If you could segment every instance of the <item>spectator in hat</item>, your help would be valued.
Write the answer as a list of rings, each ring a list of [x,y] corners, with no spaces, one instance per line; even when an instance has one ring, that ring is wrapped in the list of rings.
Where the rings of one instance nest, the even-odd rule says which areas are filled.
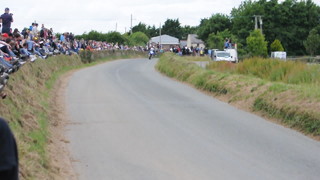
[[[8,33],[9,35],[11,28],[11,24],[13,21],[12,13],[9,14],[9,10],[10,12],[9,8],[5,8],[5,13],[0,16],[0,22],[2,22],[2,33]]]

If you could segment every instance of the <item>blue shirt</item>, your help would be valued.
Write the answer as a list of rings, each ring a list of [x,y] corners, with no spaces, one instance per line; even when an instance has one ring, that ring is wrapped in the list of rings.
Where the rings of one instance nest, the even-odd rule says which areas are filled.
[[[65,38],[63,34],[60,35],[60,40],[61,42],[65,42]]]

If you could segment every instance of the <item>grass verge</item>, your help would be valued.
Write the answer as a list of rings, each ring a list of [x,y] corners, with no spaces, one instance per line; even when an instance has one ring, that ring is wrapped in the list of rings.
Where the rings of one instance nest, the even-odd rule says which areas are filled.
[[[107,52],[82,52],[81,56],[74,55],[72,56],[64,56],[64,55],[52,57],[45,60],[38,60],[33,63],[27,63],[17,72],[11,75],[8,86],[5,91],[8,95],[6,99],[0,101],[0,110],[1,116],[5,118],[8,122],[15,135],[18,144],[20,171],[20,179],[53,179],[52,168],[48,154],[48,144],[50,140],[50,133],[48,129],[52,124],[53,119],[50,119],[50,113],[53,108],[50,102],[54,99],[52,91],[55,84],[61,75],[71,70],[92,66],[109,60],[131,58],[144,56],[144,54],[136,52],[105,51]],[[85,53],[91,55],[85,59],[82,55]]]
[[[282,124],[300,131],[308,135],[314,136],[317,140],[320,136],[320,113],[317,111],[320,106],[320,87],[318,83],[319,77],[313,77],[317,73],[318,67],[301,65],[302,69],[312,69],[307,78],[303,71],[304,77],[300,79],[300,75],[294,77],[295,81],[288,81],[290,74],[294,74],[295,70],[300,69],[290,62],[290,64],[284,64],[278,62],[263,60],[263,62],[255,61],[246,67],[243,63],[238,67],[234,64],[221,62],[209,64],[209,69],[203,69],[183,57],[179,57],[173,54],[168,53],[163,55],[160,59],[156,67],[161,72],[168,76],[188,83],[201,90],[211,93],[215,96],[242,109],[259,113],[275,119]],[[269,65],[275,63],[280,68],[275,71]],[[276,73],[281,74],[281,80],[277,78]],[[259,70],[255,69],[254,63],[257,64]],[[278,73],[281,68],[285,73]],[[274,77],[277,81],[271,81]],[[242,73],[236,72],[241,70]]]

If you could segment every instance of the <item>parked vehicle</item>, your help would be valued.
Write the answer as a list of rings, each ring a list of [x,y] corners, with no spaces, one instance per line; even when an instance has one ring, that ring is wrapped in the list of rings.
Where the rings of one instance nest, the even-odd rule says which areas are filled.
[[[218,50],[214,49],[213,51],[212,49],[211,59],[215,61],[226,61],[236,63],[238,62],[238,58],[237,51],[236,49],[226,49],[222,51],[223,50]]]
[[[238,54],[236,49],[225,49],[225,51],[230,53],[231,57],[231,61],[235,63],[238,63]]]
[[[230,61],[232,60],[231,57],[230,53],[225,51],[215,51],[213,56],[213,60],[216,61]]]
[[[283,60],[286,60],[286,56],[287,56],[286,52],[280,51],[274,51],[276,52],[271,52],[271,58],[275,58]]]

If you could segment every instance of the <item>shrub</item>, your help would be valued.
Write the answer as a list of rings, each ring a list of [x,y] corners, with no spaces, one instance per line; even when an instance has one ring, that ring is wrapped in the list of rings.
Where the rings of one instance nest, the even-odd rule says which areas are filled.
[[[275,51],[284,51],[284,49],[281,43],[278,39],[275,39],[273,43],[270,45],[270,49],[272,52]]]
[[[260,30],[253,30],[255,31],[251,32],[249,38],[248,36],[246,40],[247,44],[247,48],[252,57],[253,56],[267,57],[267,43],[264,36],[261,32]]]

